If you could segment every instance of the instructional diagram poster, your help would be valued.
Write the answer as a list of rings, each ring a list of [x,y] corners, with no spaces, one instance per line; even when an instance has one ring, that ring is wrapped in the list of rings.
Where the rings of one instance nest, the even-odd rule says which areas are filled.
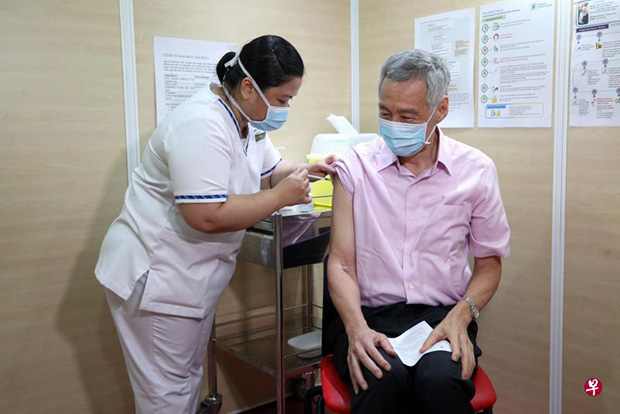
[[[575,1],[573,5],[573,17],[574,21],[572,45],[571,72],[571,83],[570,126],[620,126],[620,0],[595,0],[593,1]]]
[[[474,126],[474,57],[475,35],[475,8],[469,8],[421,18],[415,19],[414,47],[437,54],[445,58],[448,62],[451,76],[451,82],[449,88],[449,114],[441,123],[442,127],[462,128]]]
[[[161,122],[167,114],[202,88],[209,86],[211,82],[219,83],[216,73],[216,66],[222,56],[229,51],[234,50],[236,45],[231,43],[162,37],[155,36],[154,41],[154,54],[156,90],[157,124]]]
[[[518,0],[512,0],[480,7],[478,81],[479,88],[478,127],[550,127],[552,108],[554,20],[554,1],[529,2]]]

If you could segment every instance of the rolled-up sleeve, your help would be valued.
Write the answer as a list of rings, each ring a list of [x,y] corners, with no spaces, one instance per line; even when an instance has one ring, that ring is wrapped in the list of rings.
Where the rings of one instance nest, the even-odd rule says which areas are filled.
[[[350,151],[342,157],[331,166],[336,169],[336,173],[349,199],[353,199],[353,196],[355,191],[354,180],[353,176],[356,170],[355,159],[355,155],[353,151]]]
[[[488,257],[493,256],[508,257],[510,250],[509,246],[510,234],[510,228],[507,219],[501,195],[496,167],[491,162],[484,173],[480,182],[480,194],[472,210],[470,240],[470,247],[472,252],[475,257]]]

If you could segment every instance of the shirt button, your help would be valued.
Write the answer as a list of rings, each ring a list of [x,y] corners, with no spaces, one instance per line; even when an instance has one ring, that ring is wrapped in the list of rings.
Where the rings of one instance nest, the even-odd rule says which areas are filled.
[[[414,287],[415,286],[411,283],[409,283],[408,287],[410,288],[408,289],[413,289]]]
[[[413,222],[415,219],[416,218],[412,215],[410,215],[409,218],[409,220]]]

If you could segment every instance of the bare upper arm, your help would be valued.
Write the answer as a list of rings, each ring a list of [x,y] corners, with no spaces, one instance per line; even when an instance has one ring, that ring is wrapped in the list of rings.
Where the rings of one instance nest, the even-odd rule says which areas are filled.
[[[353,215],[353,203],[348,197],[337,175],[336,175],[333,182],[334,186],[332,214],[331,242],[329,268],[331,273],[343,271],[351,276],[356,280],[355,273],[355,233]]]
[[[218,212],[224,203],[183,203],[177,205],[181,213],[183,218],[188,225],[194,229],[206,233],[214,233],[216,230],[214,223],[217,219]]]
[[[266,190],[272,188],[271,183],[271,176],[261,179],[260,186],[261,190]]]
[[[501,257],[497,256],[490,256],[486,257],[474,257],[474,268],[477,274],[480,271],[485,270],[490,271],[494,271],[501,275],[502,263]]]
[[[265,178],[261,179],[261,189],[263,190],[275,187],[279,182],[287,176],[296,171],[298,167],[297,164],[285,160],[281,160],[276,166],[272,174]]]

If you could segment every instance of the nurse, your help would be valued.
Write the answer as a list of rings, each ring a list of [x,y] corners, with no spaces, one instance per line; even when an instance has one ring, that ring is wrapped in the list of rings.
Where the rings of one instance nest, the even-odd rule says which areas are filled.
[[[121,214],[112,224],[104,239],[95,272],[99,281],[103,284],[122,347],[138,414],[155,413],[167,414],[194,413],[198,401],[202,376],[202,364],[218,300],[233,274],[236,258],[246,229],[284,206],[310,202],[308,173],[320,175],[335,173],[330,165],[332,158],[309,165],[297,165],[283,161],[266,132],[280,128],[287,120],[290,102],[301,86],[304,67],[301,56],[289,42],[279,36],[267,35],[252,40],[237,54],[229,52],[219,61],[216,71],[222,86],[210,85],[176,108],[155,130],[146,147],[141,164],[133,171]]]

